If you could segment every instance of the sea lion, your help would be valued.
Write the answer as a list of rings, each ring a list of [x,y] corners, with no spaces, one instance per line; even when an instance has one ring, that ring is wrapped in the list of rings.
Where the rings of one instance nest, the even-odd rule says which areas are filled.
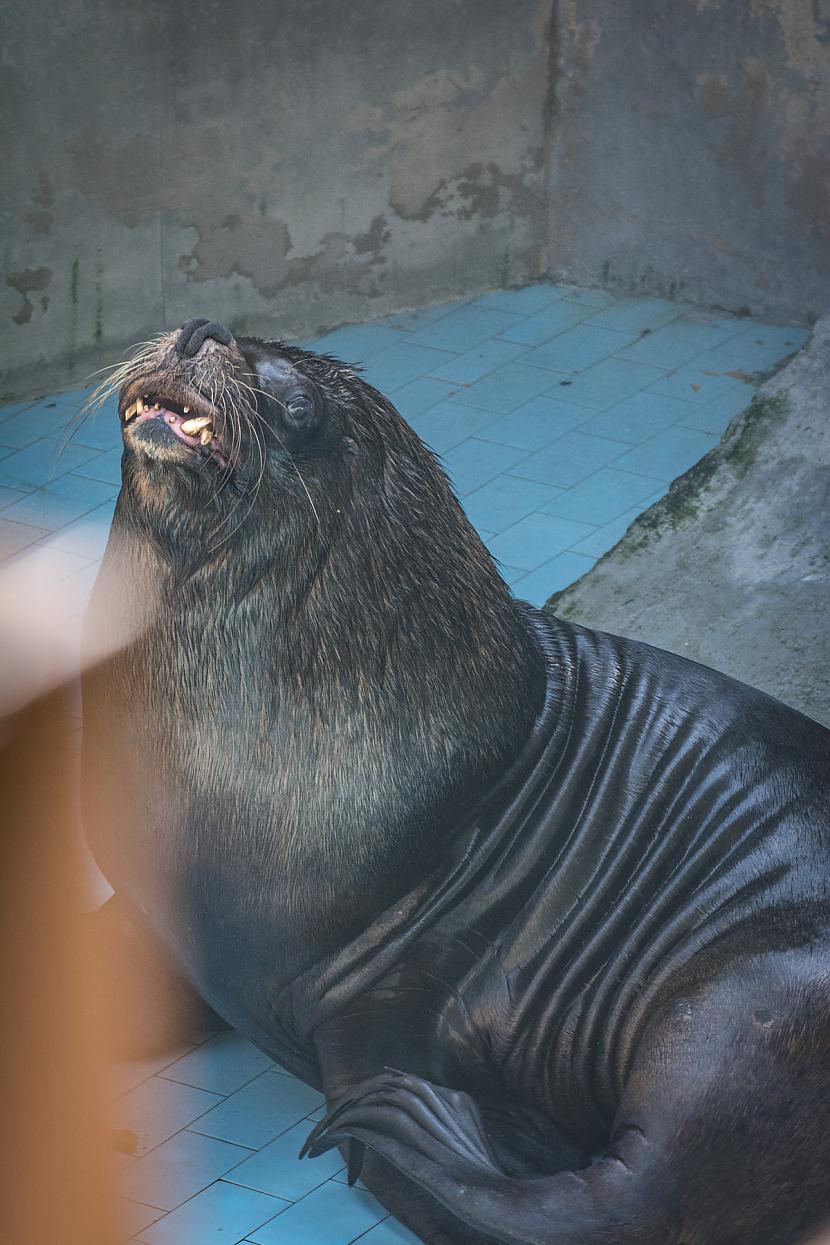
[[[306,1154],[343,1144],[351,1168],[427,1245],[600,1245],[789,1245],[818,1230],[830,1211],[830,732],[763,694],[675,655],[559,621],[513,599],[453,495],[439,464],[386,399],[344,363],[278,342],[238,337],[214,322],[192,320],[148,346],[119,374],[123,485],[89,615],[93,626],[115,594],[143,628],[84,678],[84,816],[95,855],[132,918],[206,1002],[286,1068],[325,1091],[331,1111],[307,1139]]]

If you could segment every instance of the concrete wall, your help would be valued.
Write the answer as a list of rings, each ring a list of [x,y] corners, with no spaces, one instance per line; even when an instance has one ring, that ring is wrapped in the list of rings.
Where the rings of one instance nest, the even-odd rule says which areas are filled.
[[[546,223],[543,126],[548,77],[549,0],[263,0],[230,4],[216,0],[68,0],[57,6],[38,0],[7,0],[4,10],[2,200],[5,279],[0,285],[1,388],[6,395],[35,392],[116,359],[124,346],[198,313],[225,320],[236,329],[271,334],[299,334],[537,276],[541,269]]]
[[[809,321],[830,305],[830,3],[826,0],[558,0],[555,10],[555,82],[550,171],[550,268],[566,279],[670,296],[765,316]]]
[[[830,304],[830,0],[340,0],[144,1],[112,0],[5,0],[1,83],[4,279],[0,284],[0,396],[23,396],[74,381],[120,355],[126,345],[199,313],[223,319],[239,331],[296,335],[551,273],[567,280],[661,294],[776,318],[808,321]]]

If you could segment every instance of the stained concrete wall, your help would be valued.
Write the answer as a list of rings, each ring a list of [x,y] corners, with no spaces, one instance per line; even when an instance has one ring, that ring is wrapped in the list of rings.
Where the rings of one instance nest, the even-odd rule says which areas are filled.
[[[826,0],[559,0],[555,7],[554,108],[550,155],[550,270],[565,279],[675,297],[769,317],[810,321],[830,306],[830,3]]]
[[[296,335],[551,273],[565,280],[673,296],[764,316],[808,322],[830,303],[830,0],[409,0],[248,0],[241,3],[104,0],[5,0],[0,98],[4,281],[0,282],[0,396],[23,396],[72,381],[120,355],[126,345],[197,313],[224,319],[239,331]]]
[[[297,335],[540,275],[545,235],[544,103],[548,86],[549,0],[260,0],[253,2],[130,0],[5,0],[2,73],[4,282],[0,283],[0,344],[3,393],[27,393],[73,379],[119,355],[124,346],[199,313],[225,320],[239,331]]]

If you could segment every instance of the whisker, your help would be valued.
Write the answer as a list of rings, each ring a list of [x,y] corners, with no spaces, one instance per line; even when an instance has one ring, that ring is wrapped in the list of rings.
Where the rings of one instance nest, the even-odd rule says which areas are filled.
[[[258,433],[244,407],[241,413],[245,416],[254,435],[254,439],[260,459],[260,469],[258,477],[251,492],[252,496],[250,504],[247,510],[235,527],[216,545],[210,548],[218,548],[238,530],[246,520],[256,502],[265,470],[265,460],[264,447],[260,440]],[[241,502],[241,496],[230,512],[215,530],[216,532],[227,522],[232,518]],[[241,426],[240,428],[240,449],[241,447]],[[236,411],[237,417],[240,412]]]

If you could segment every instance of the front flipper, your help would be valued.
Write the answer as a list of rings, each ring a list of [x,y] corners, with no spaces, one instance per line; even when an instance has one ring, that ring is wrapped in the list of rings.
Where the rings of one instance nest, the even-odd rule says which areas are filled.
[[[310,1134],[300,1154],[315,1157],[333,1147],[347,1142],[371,1149],[420,1186],[470,1226],[490,1233],[503,1214],[515,1181],[502,1169],[480,1108],[469,1094],[437,1086],[419,1077],[391,1069],[356,1086],[337,1102]],[[357,1164],[350,1160],[350,1177],[356,1178]]]
[[[504,1177],[486,1132],[481,1114],[475,1102],[468,1094],[436,1086],[421,1078],[388,1068],[385,1073],[362,1083],[337,1103],[310,1134],[301,1152],[301,1157],[314,1157],[352,1138],[385,1156],[404,1174],[428,1188],[436,1178],[436,1172],[429,1181],[421,1178],[432,1167],[438,1167],[454,1183],[469,1181],[475,1172],[477,1180],[498,1180]],[[352,1157],[349,1174],[351,1184],[358,1178],[360,1167]]]

